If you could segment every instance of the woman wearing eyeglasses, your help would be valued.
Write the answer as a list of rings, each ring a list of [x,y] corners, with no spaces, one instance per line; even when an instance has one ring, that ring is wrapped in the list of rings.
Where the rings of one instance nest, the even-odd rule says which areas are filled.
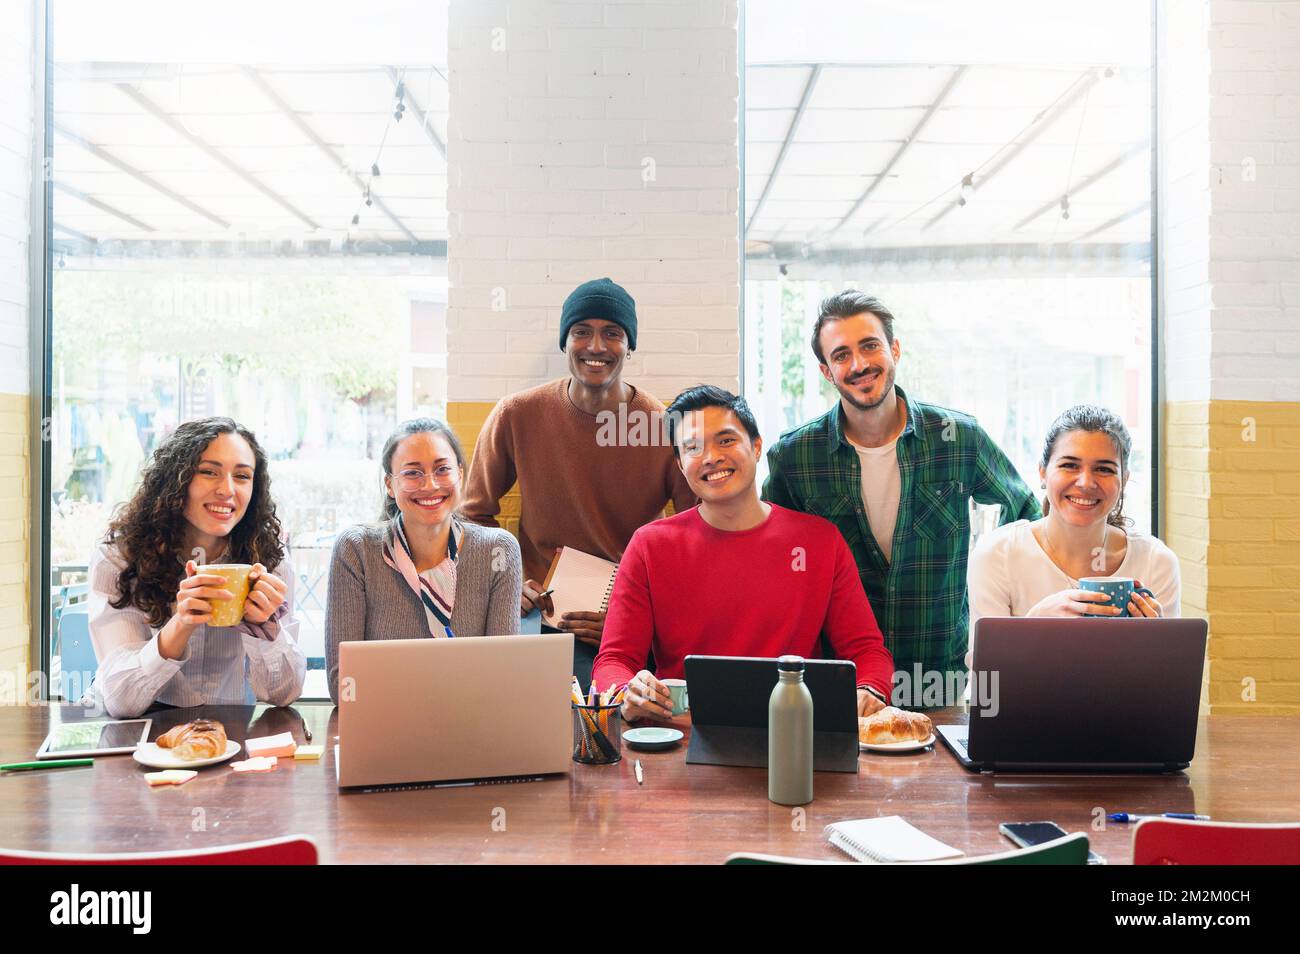
[[[427,417],[404,422],[387,440],[382,453],[385,495],[380,524],[353,527],[340,534],[332,555],[326,623],[326,647],[330,697],[338,703],[338,643],[350,640],[398,638],[453,638],[518,634],[522,568],[519,544],[508,531],[462,522],[457,512],[461,502],[465,460],[459,441],[447,425]]]

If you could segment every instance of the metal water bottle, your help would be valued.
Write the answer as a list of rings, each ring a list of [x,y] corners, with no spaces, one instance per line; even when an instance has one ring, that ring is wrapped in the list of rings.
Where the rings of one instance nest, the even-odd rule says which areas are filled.
[[[803,657],[787,655],[777,659],[778,680],[770,697],[768,713],[768,749],[769,799],[774,803],[793,806],[807,804],[813,800],[813,699],[803,679],[804,663]]]

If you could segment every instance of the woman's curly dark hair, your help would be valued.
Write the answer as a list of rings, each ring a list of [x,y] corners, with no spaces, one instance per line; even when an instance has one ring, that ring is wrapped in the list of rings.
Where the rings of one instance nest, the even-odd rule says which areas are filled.
[[[271,495],[266,456],[251,431],[227,417],[211,417],[184,422],[157,448],[142,473],[140,483],[132,499],[119,510],[110,523],[104,542],[117,547],[125,565],[118,578],[118,596],[109,602],[117,609],[134,606],[147,614],[151,627],[161,627],[172,614],[172,605],[191,554],[184,552],[187,521],[184,515],[189,485],[208,445],[221,434],[238,434],[251,446],[255,461],[252,495],[246,513],[229,534],[224,563],[260,563],[273,570],[284,558],[282,531]]]

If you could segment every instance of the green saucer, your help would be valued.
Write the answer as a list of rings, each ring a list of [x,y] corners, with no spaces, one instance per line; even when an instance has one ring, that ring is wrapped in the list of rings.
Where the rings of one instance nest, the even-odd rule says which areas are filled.
[[[622,740],[633,748],[643,750],[661,750],[670,748],[678,743],[684,736],[681,731],[673,728],[649,727],[626,729],[622,734]]]

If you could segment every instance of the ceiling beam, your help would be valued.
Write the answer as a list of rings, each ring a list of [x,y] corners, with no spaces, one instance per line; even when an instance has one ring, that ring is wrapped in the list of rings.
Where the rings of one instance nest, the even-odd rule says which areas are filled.
[[[814,64],[811,69],[800,100],[776,159],[753,212],[745,227],[746,235],[760,214],[772,187],[780,171],[789,148],[794,138],[812,95],[822,70],[821,64]]]
[[[155,232],[156,229],[131,215],[113,206],[70,186],[63,182],[55,181],[53,187],[125,222],[145,232]]]
[[[57,222],[53,222],[52,227],[53,231],[64,233],[85,243],[93,245],[97,243],[97,239],[89,235]]]
[[[843,227],[858,211],[878,187],[889,175],[917,139],[968,69],[966,65],[957,67],[906,138],[902,141],[885,166],[875,177],[840,221],[818,238],[833,234]]]
[[[446,161],[447,153],[446,146],[431,125],[428,115],[417,101],[409,85],[405,89],[405,104],[419,122],[421,128],[425,133],[444,161]],[[390,80],[396,86],[402,80],[394,67],[388,65],[385,70]]]
[[[101,146],[88,140],[60,124],[55,122],[55,131],[102,161],[127,174],[189,210],[223,228],[229,228],[231,223],[176,192]]]
[[[418,241],[417,237],[380,197],[374,194],[373,186],[366,183],[338,154],[269,84],[256,70],[250,67],[243,67],[242,71],[247,79],[289,119],[291,123],[337,166],[344,174],[350,177],[360,193],[369,197],[376,207],[391,220],[396,227],[412,242]]]
[[[233,160],[198,136],[190,131],[180,122],[143,94],[126,83],[116,83],[116,88],[147,112],[202,152],[295,217],[312,230],[321,228],[318,223]]]
[[[989,169],[981,174],[972,174],[972,188],[977,190],[998,174],[1040,136],[1068,112],[1099,80],[1096,70],[1088,70],[1084,75],[1076,79],[1072,87],[1053,104],[1036,115],[1023,136],[1019,136],[1002,149],[1006,150]],[[926,231],[962,204],[959,199],[954,199],[921,227],[921,231]]]
[[[1084,177],[1067,186],[1065,194],[1071,198],[1111,173],[1131,159],[1147,151],[1150,143],[1144,141],[1129,148],[1123,153]],[[1060,199],[1051,199],[1015,224],[1012,230],[1019,230],[1040,216],[1060,206]]]
[[[1125,212],[1108,220],[1100,225],[1072,240],[1074,242],[1081,242],[1139,215],[1148,210],[1150,204],[1148,200]]]

